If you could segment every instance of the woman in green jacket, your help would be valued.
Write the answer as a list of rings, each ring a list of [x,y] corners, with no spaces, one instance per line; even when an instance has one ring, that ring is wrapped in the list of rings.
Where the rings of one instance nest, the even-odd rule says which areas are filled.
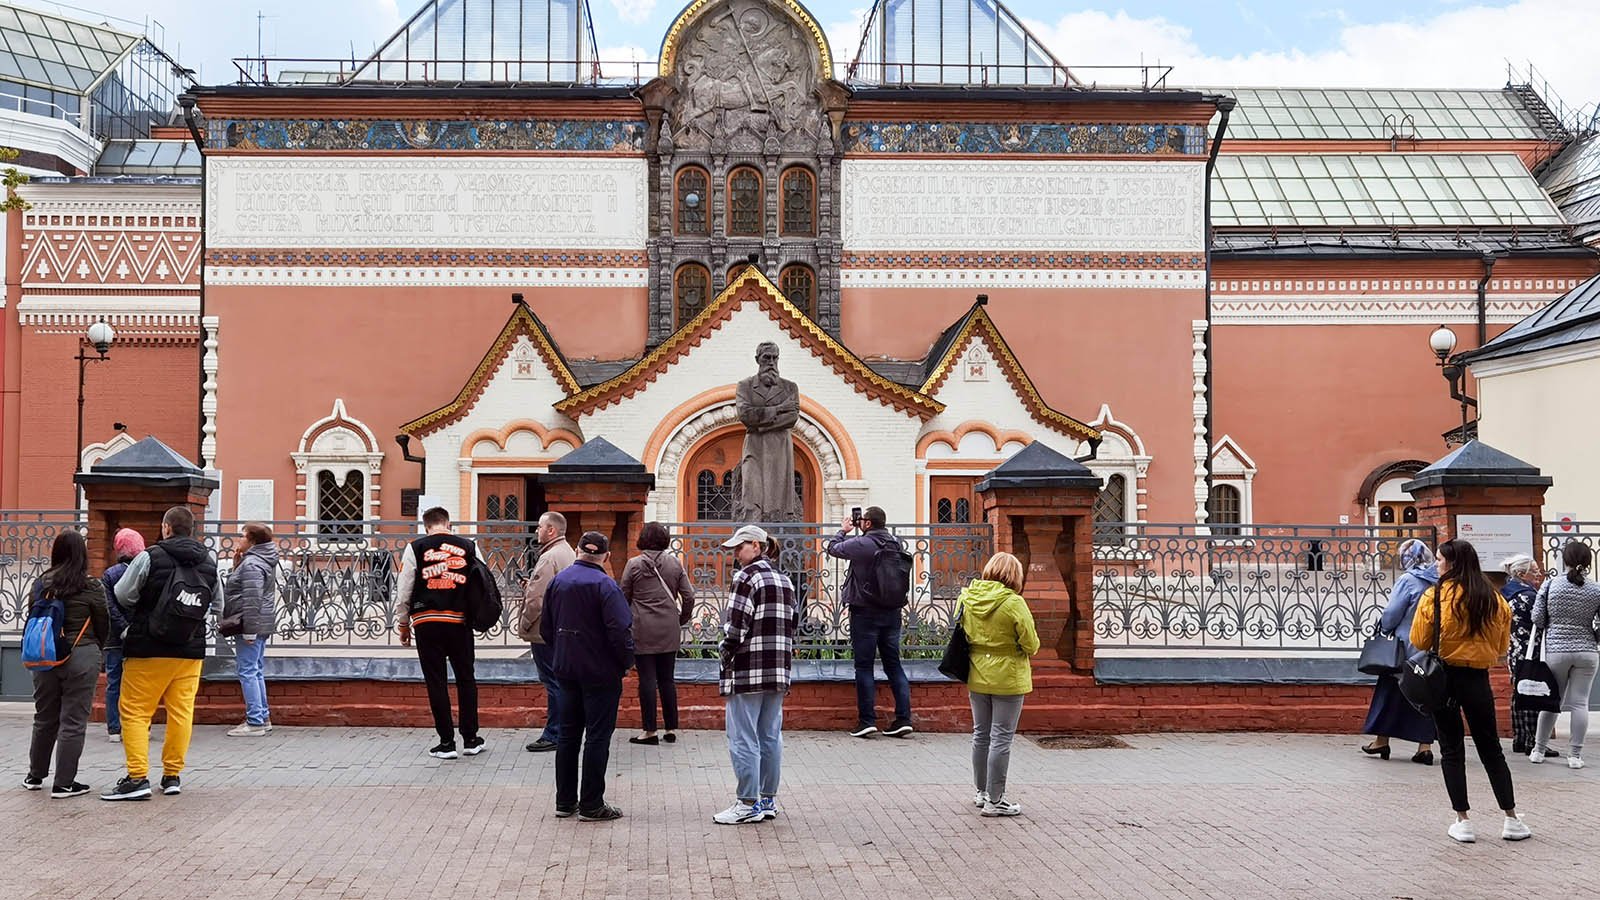
[[[1023,584],[1023,566],[1013,554],[999,552],[987,562],[980,577],[963,590],[960,597],[961,623],[969,641],[971,666],[968,684],[974,720],[972,759],[976,792],[973,803],[987,817],[1020,815],[1020,805],[1005,798],[1011,746],[1023,706],[1024,696],[1032,690],[1030,657],[1038,651],[1040,644],[1031,614],[1020,592]]]

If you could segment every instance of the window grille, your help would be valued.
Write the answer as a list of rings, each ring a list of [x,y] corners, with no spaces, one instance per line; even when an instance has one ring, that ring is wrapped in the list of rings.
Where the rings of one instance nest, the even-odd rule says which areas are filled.
[[[675,303],[678,314],[677,323],[680,327],[697,316],[709,301],[710,272],[702,265],[690,263],[679,268],[676,276]]]
[[[785,172],[782,179],[782,233],[786,236],[812,236],[816,234],[815,199],[815,184],[813,174],[805,168],[795,167]]]
[[[363,531],[360,522],[366,518],[364,491],[365,487],[363,473],[355,471],[349,472],[341,485],[333,471],[325,469],[318,472],[318,511],[317,516],[320,532],[330,534],[359,534]]]
[[[1238,535],[1241,531],[1239,526],[1242,522],[1242,507],[1240,490],[1230,485],[1214,485],[1210,491],[1207,507],[1208,511],[1208,519],[1213,535]]]
[[[815,308],[815,279],[813,273],[807,266],[797,264],[786,267],[781,273],[779,286],[786,298],[808,316],[814,316]]]
[[[731,172],[728,179],[728,223],[727,234],[731,236],[746,236],[761,237],[764,232],[761,177],[755,169],[748,167],[740,167]]]
[[[720,482],[715,472],[708,469],[699,472],[696,481],[696,508],[698,521],[728,521],[732,520],[733,504],[733,474],[731,470],[722,474]]]
[[[1112,474],[1106,478],[1105,486],[1096,498],[1093,509],[1094,531],[1094,539],[1096,543],[1103,544],[1120,545],[1126,536],[1118,523],[1127,522],[1127,485],[1126,476],[1119,474]]]
[[[676,197],[677,233],[687,235],[707,235],[710,229],[709,177],[704,169],[697,167],[687,167],[677,174]]]

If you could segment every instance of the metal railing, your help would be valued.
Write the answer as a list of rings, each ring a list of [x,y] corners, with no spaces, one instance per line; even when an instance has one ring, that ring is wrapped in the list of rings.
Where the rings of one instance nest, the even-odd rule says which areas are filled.
[[[429,84],[571,85],[637,87],[657,76],[658,66],[656,60],[505,60],[501,59],[403,60],[360,60],[302,57],[243,57],[232,59],[239,85],[406,85]]]
[[[1230,525],[1204,529],[1196,525],[1116,523],[1097,528],[1094,573],[1094,633],[1097,650],[1240,652],[1268,652],[1275,655],[1358,651],[1387,602],[1400,568],[1397,550],[1410,537],[1434,543],[1434,529],[1420,526],[1382,527],[1303,525]]]
[[[52,543],[63,528],[83,528],[86,522],[72,511],[8,510],[0,512],[0,635],[21,632],[25,624],[34,582],[49,566]]]
[[[878,87],[923,87],[946,86],[984,87],[1052,87],[1079,90],[1114,89],[1152,91],[1168,90],[1167,80],[1172,70],[1171,66],[1141,65],[1064,67],[1048,63],[922,62],[895,62],[859,60],[835,74],[841,79],[855,85]]]
[[[1543,538],[1541,550],[1543,556],[1542,562],[1547,572],[1554,574],[1565,571],[1561,557],[1563,549],[1568,542],[1575,541],[1587,545],[1596,556],[1600,556],[1600,521],[1583,521],[1562,520],[1543,522],[1541,526]]]

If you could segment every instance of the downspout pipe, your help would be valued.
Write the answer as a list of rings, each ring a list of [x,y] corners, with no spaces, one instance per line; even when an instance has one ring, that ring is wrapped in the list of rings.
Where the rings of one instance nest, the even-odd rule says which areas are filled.
[[[1213,465],[1211,447],[1214,442],[1214,414],[1215,406],[1213,349],[1214,345],[1212,278],[1213,254],[1213,233],[1211,209],[1213,173],[1232,113],[1238,103],[1234,97],[1222,96],[1215,100],[1220,115],[1215,135],[1212,140],[1205,170],[1204,205],[1205,274],[1204,299],[1205,304],[1206,340],[1203,354],[1206,366],[1204,385],[1206,397],[1206,410],[1203,421],[1206,445],[1204,464],[1206,493],[1209,498],[1213,480]]]
[[[1496,257],[1491,253],[1485,253],[1482,257],[1484,269],[1483,277],[1478,281],[1476,293],[1477,335],[1477,346],[1482,348],[1487,342],[1487,312],[1486,293],[1487,285],[1491,279],[1496,262]]]
[[[195,146],[201,155],[201,199],[200,212],[198,317],[199,349],[197,391],[197,458],[203,455],[205,419],[204,405],[205,359],[205,343],[208,337],[205,325],[206,305],[207,235],[207,156],[205,152],[205,143],[196,118],[196,101],[193,95],[186,93],[177,97],[184,120]]]

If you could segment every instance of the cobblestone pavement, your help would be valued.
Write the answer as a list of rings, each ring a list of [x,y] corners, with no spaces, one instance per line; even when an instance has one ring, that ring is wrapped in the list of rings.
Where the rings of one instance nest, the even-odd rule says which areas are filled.
[[[279,727],[266,739],[226,738],[218,725],[197,727],[182,795],[114,805],[89,797],[58,801],[22,790],[31,707],[12,705],[0,711],[0,749],[8,762],[0,802],[0,836],[7,864],[0,871],[0,897],[218,898],[545,897],[599,898],[766,897],[1060,897],[1399,898],[1584,895],[1595,889],[1600,770],[1512,761],[1521,807],[1536,836],[1520,844],[1503,842],[1482,768],[1469,761],[1470,790],[1481,808],[1479,844],[1459,846],[1444,835],[1451,817],[1438,769],[1413,765],[1408,753],[1385,763],[1356,753],[1358,738],[1284,735],[1141,735],[1126,738],[1132,749],[1052,750],[1019,738],[1011,767],[1012,795],[1025,809],[1018,819],[981,819],[971,805],[966,740],[951,734],[865,741],[823,732],[788,734],[780,819],[754,826],[714,826],[710,815],[730,803],[732,781],[720,732],[689,732],[675,745],[632,747],[618,731],[607,796],[627,813],[617,824],[553,818],[553,755],[523,752],[527,732],[487,731],[488,753],[450,762],[428,758],[431,731]],[[101,790],[122,774],[121,749],[93,725],[80,778]]]

